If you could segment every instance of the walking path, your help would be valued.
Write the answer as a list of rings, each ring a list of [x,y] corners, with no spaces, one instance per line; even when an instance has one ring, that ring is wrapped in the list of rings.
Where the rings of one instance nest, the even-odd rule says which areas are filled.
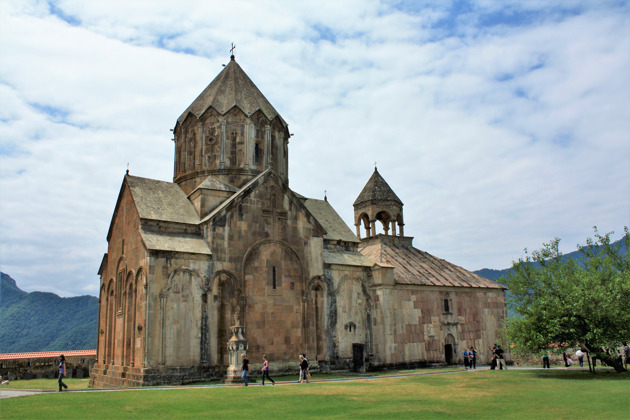
[[[490,370],[486,366],[480,369],[464,371],[460,369],[444,371],[446,370],[432,371],[428,370],[422,371],[410,371],[406,373],[402,371],[398,373],[390,375],[368,376],[352,376],[345,378],[334,378],[328,379],[312,380],[313,383],[362,381],[393,378],[398,378],[415,376],[448,374],[459,373],[470,373]],[[182,389],[208,388],[225,387],[242,387],[242,384],[215,384],[212,385],[163,386],[142,387],[126,388],[117,388],[81,389],[62,391],[65,392],[106,392],[129,391],[142,391],[159,390]],[[56,390],[29,390],[11,389],[2,387],[0,390],[0,399],[33,395],[56,392]],[[507,370],[543,370],[542,368],[532,367],[511,367]],[[277,380],[276,385],[280,386],[285,385],[298,385],[298,383],[293,381],[285,382],[278,382]],[[262,386],[261,384],[255,383],[249,386]],[[554,368],[559,369],[567,370],[565,368]],[[546,370],[554,370],[552,369],[543,369]]]

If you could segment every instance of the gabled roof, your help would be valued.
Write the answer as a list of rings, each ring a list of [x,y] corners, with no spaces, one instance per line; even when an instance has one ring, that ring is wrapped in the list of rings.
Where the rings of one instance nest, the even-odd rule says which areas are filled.
[[[397,196],[391,188],[375,168],[374,172],[355,201],[353,206],[356,206],[365,202],[378,201],[394,201],[402,205],[403,205],[402,201]]]
[[[482,277],[463,268],[413,247],[386,242],[378,242],[360,249],[361,253],[376,263],[386,263],[395,267],[394,271],[395,283],[402,284],[428,286],[441,286],[479,288],[505,289],[502,285]]]
[[[327,201],[308,198],[304,201],[304,204],[308,210],[322,226],[326,232],[323,239],[330,240],[341,240],[347,242],[353,242],[358,243],[360,241],[334,209]]]
[[[194,207],[188,199],[185,193],[178,184],[174,183],[127,175],[125,179],[128,185],[140,217],[141,219],[145,219],[190,224],[197,224],[199,221],[199,217]]]
[[[193,102],[179,118],[177,122],[182,123],[190,112],[198,118],[212,106],[219,114],[224,115],[233,108],[237,107],[249,117],[259,109],[270,121],[279,116],[281,123],[286,127],[286,123],[252,81],[232,57],[229,63]]]

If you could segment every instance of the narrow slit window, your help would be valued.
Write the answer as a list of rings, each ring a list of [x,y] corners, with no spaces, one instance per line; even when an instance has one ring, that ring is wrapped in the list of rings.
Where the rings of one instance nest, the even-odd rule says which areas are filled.
[[[274,266],[272,269],[272,288],[275,290],[277,287],[276,271],[276,267]]]

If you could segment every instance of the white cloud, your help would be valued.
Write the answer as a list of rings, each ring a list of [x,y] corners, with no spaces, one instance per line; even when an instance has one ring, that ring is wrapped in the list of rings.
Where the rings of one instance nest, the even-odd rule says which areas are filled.
[[[591,226],[621,234],[623,225],[630,224],[630,42],[629,7],[612,2],[594,6],[587,2],[526,2],[422,3],[362,1],[348,2],[248,2],[149,2],[17,1],[0,3],[0,50],[4,51],[0,71],[0,270],[13,276],[24,290],[45,290],[67,295],[98,292],[97,270],[106,247],[105,237],[127,161],[133,175],[171,180],[173,148],[168,128],[229,60],[229,43],[235,42],[238,62],[290,125],[290,186],[301,194],[322,198],[324,193],[354,231],[352,204],[378,161],[378,169],[405,204],[405,234],[416,237],[415,246],[470,269],[507,267],[527,247],[531,249],[558,235],[568,252],[592,233]]]

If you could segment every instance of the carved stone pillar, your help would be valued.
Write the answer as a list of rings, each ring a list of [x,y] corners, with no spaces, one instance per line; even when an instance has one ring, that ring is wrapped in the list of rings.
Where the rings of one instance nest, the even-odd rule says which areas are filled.
[[[233,335],[227,343],[227,347],[229,354],[229,365],[226,378],[224,382],[229,383],[236,383],[243,382],[240,371],[241,363],[240,355],[248,350],[248,343],[244,336],[244,327],[240,325],[239,315],[235,314],[235,325],[231,327]]]

